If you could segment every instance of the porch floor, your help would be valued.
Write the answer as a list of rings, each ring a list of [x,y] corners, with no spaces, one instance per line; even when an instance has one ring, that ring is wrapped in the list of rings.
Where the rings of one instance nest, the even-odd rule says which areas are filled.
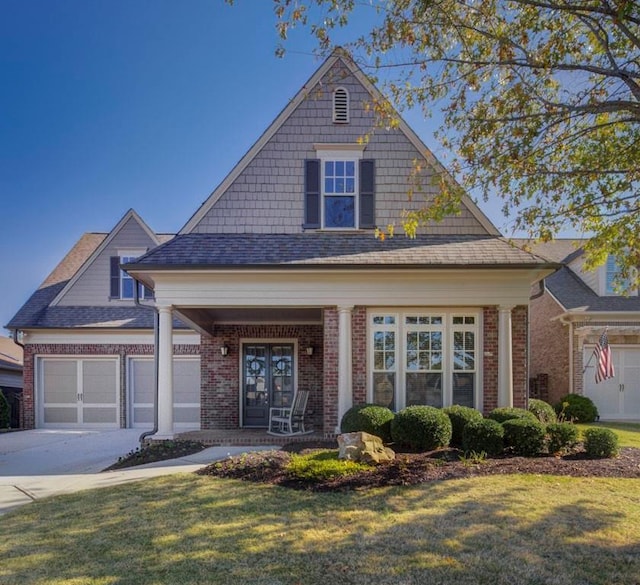
[[[315,432],[302,435],[287,435],[279,436],[267,434],[266,429],[230,429],[228,430],[203,430],[178,433],[177,438],[181,440],[197,441],[209,446],[237,446],[270,445],[280,447],[290,443],[314,441],[320,441],[333,440],[335,437],[329,437],[320,432]]]

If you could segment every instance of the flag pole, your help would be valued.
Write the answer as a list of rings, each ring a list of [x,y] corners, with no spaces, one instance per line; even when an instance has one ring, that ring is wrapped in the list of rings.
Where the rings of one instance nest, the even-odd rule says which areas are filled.
[[[583,374],[587,371],[586,370],[590,365],[592,361],[595,354],[595,352],[592,352],[588,361],[586,365],[584,366],[582,374],[585,375]],[[604,332],[606,333],[608,330],[608,324],[605,328]]]

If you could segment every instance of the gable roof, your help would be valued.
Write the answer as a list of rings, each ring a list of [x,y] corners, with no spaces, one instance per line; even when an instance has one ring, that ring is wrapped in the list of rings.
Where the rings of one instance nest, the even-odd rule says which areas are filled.
[[[299,91],[225,178],[215,189],[181,229],[178,234],[188,234],[193,230],[287,120],[320,81],[330,70],[339,61],[352,73],[374,100],[388,102],[387,98],[382,94],[355,63],[345,50],[341,48],[336,48]],[[393,110],[399,122],[399,128],[416,149],[435,170],[444,177],[447,182],[458,187],[458,183],[399,114]],[[499,236],[500,232],[469,196],[465,195],[463,199],[463,203],[475,219],[481,224],[488,234]]]
[[[512,245],[503,237],[479,236],[419,236],[414,239],[400,236],[383,241],[357,234],[330,233],[294,234],[194,234],[179,235],[169,242],[152,250],[135,261],[126,265],[127,271],[151,269],[197,269],[228,268],[295,269],[377,268],[436,268],[457,267],[508,268],[524,267],[557,268],[558,265]]]
[[[109,234],[103,233],[85,233],[47,277],[6,326],[9,329],[16,329],[36,323],[41,313],[65,287],[69,281]]]
[[[640,296],[600,296],[577,275],[568,265],[584,254],[582,246],[586,243],[588,239],[578,238],[562,238],[539,244],[528,240],[513,240],[518,244],[526,247],[536,254],[564,265],[561,269],[545,278],[545,286],[566,311],[573,311],[597,313],[608,312],[614,313],[640,311]]]
[[[57,306],[55,301],[63,295],[108,244],[129,219],[134,217],[158,245],[164,243],[172,238],[173,234],[153,234],[134,210],[129,210],[110,233],[85,233],[46,278],[6,326],[7,329],[84,327],[89,328],[153,328],[153,315],[150,311],[142,310],[133,306],[115,306],[111,307],[89,306]]]
[[[156,235],[133,209],[129,209],[121,219],[84,262],[82,265],[68,281],[51,302],[52,305],[56,305],[68,291],[72,287],[107,246],[116,238],[118,234],[131,218],[138,223],[156,246],[160,244],[160,241]]]

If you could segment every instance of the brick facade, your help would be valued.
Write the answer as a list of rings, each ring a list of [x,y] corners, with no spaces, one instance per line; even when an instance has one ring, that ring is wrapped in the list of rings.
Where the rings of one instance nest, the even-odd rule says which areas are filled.
[[[120,380],[120,426],[125,429],[128,424],[127,418],[128,390],[126,362],[129,357],[146,356],[153,355],[154,351],[153,345],[147,344],[26,344],[24,348],[24,356],[23,425],[25,429],[35,429],[35,368],[37,356],[57,356],[62,357],[85,356],[117,356],[119,360]],[[175,344],[174,349],[174,355],[186,356],[199,354],[199,345]]]
[[[236,429],[242,426],[240,404],[241,375],[240,368],[241,343],[243,339],[260,340],[272,340],[285,339],[298,341],[298,353],[295,357],[298,373],[297,388],[310,390],[308,409],[311,413],[311,422],[316,429],[321,428],[324,414],[323,391],[323,344],[322,325],[277,325],[217,325],[213,336],[202,335],[201,344],[201,429]],[[222,356],[219,349],[223,345],[227,345],[229,349],[227,356]],[[305,351],[306,346],[314,346],[314,355],[308,356]]]

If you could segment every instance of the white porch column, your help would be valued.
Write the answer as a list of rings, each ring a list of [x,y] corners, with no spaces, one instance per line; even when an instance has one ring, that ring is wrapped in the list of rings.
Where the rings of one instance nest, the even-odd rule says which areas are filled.
[[[498,407],[513,407],[513,361],[512,338],[512,307],[499,306],[498,338]]]
[[[173,351],[172,310],[171,306],[159,306],[159,331],[158,364],[158,431],[155,437],[159,439],[169,439],[174,437],[173,420]]]
[[[345,413],[352,405],[352,328],[351,321],[353,306],[338,306],[338,388],[338,424],[336,429],[336,433],[340,432],[340,423],[342,418]]]

